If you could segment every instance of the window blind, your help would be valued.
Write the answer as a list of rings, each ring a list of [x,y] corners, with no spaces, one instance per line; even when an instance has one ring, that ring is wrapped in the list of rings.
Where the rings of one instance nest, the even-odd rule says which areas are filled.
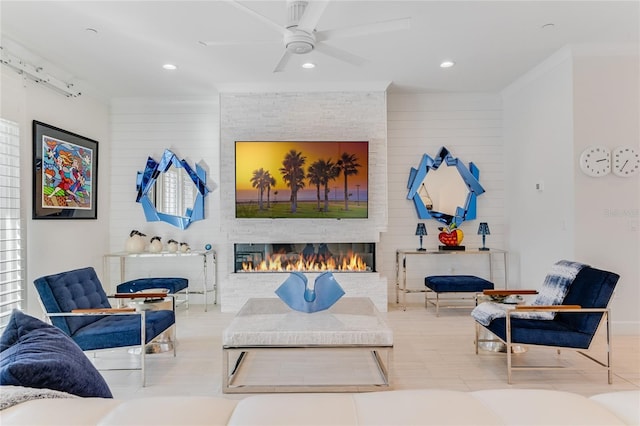
[[[19,126],[15,123],[0,118],[0,330],[5,328],[13,309],[22,309],[24,282],[24,265],[20,192],[21,187],[20,170]]]

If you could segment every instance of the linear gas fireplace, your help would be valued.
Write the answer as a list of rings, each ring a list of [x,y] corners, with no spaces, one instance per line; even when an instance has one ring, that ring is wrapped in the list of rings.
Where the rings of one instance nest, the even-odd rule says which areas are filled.
[[[234,245],[235,273],[281,272],[294,271],[311,272],[329,271],[352,272],[375,272],[375,243],[279,243],[265,244],[246,243]]]

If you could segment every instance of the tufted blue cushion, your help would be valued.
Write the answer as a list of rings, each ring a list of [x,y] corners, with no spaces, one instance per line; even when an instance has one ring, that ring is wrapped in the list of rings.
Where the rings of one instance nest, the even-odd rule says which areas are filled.
[[[476,276],[468,275],[440,275],[436,276],[427,276],[425,279],[425,286],[437,293],[456,292],[472,292],[479,293],[486,289],[493,289],[494,285],[492,282]]]
[[[606,308],[612,296],[619,277],[618,274],[589,267],[585,267],[579,272],[569,290],[562,304],[571,305],[579,305],[585,308]],[[600,322],[602,315],[598,313],[588,314],[566,314],[558,313],[556,316],[558,320],[578,331],[589,334],[594,334]]]
[[[93,267],[84,268],[38,278],[34,282],[46,311],[52,313],[70,312],[74,309],[101,308],[111,308],[110,304]],[[101,318],[100,316],[79,316],[75,317],[64,317],[52,318],[52,323],[64,331],[69,335],[73,335],[77,330]]]
[[[116,289],[117,293],[135,293],[144,290],[160,288],[167,289],[169,293],[173,294],[185,289],[188,287],[188,279],[175,277],[156,277],[152,278],[142,278],[128,281],[118,285]]]
[[[593,335],[582,333],[571,328],[566,324],[559,321],[556,315],[556,319],[552,320],[524,319],[511,318],[512,343],[568,347],[580,349],[588,349]],[[506,318],[495,318],[486,328],[504,340],[506,340]],[[575,315],[583,315],[581,314],[572,314]]]
[[[8,385],[51,389],[85,397],[96,397],[111,398],[112,394],[103,378],[78,346],[60,330],[20,311],[14,310],[5,330],[0,338],[0,385]]]
[[[140,329],[141,319],[140,315],[114,315],[110,316],[104,316],[100,319],[84,327],[71,336],[74,341],[84,350],[89,350],[140,345]],[[145,343],[148,343],[172,325],[174,324],[175,320],[174,312],[169,310],[160,310],[156,311],[146,311],[145,316],[146,332],[145,339]]]

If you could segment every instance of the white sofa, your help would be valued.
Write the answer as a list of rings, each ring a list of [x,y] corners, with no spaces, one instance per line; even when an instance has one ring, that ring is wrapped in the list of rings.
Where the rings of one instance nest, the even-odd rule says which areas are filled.
[[[0,422],[3,426],[18,425],[83,425],[256,425],[464,425],[640,425],[640,391],[614,392],[588,397],[566,392],[547,390],[506,389],[469,392],[426,389],[347,394],[341,393],[311,394],[268,394],[248,396],[239,400],[216,397],[179,396],[169,397],[154,397],[128,400],[89,398],[57,399],[38,399],[20,403],[0,412]]]

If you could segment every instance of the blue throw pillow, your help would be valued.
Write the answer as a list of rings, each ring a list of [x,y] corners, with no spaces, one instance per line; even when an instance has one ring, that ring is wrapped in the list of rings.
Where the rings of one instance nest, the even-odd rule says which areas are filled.
[[[45,388],[65,392],[83,397],[93,397],[112,398],[112,394],[104,379],[76,343],[60,330],[18,310],[14,310],[5,330],[0,338],[0,385],[10,385],[37,388]]]

